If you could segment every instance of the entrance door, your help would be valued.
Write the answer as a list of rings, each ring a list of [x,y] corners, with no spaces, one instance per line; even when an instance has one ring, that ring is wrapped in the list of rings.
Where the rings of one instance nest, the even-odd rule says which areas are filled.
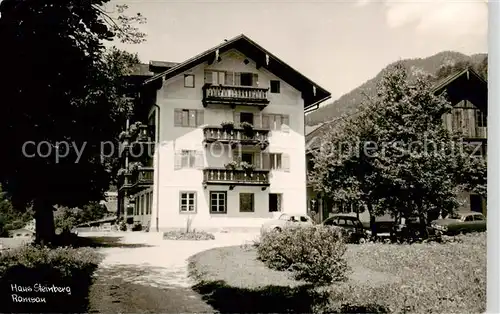
[[[482,213],[482,200],[480,195],[472,194],[470,196],[470,203],[471,211],[476,212]]]
[[[282,198],[282,194],[272,193],[270,193],[269,196],[269,212],[281,212],[282,210],[281,206]]]

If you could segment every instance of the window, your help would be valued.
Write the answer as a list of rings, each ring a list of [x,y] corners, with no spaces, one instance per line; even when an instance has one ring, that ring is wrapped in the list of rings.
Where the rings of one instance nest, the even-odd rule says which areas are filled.
[[[283,126],[289,126],[289,115],[275,114],[263,114],[262,117],[262,122],[263,128],[273,130],[278,130],[276,131],[282,130]]]
[[[240,212],[254,212],[254,194],[252,193],[240,193]]]
[[[144,200],[145,202],[145,195],[141,195],[140,198],[140,215],[144,215],[145,204]]]
[[[251,73],[240,73],[240,85],[243,86],[253,86],[253,74]]]
[[[182,150],[181,155],[181,168],[193,168],[195,167],[196,159],[196,151],[192,150]]]
[[[487,115],[483,112],[480,110],[476,110],[476,126],[479,127],[486,127],[487,125]]]
[[[233,77],[233,73],[229,72],[222,71],[206,70],[205,73],[205,83],[215,85],[232,85]]]
[[[144,196],[146,196],[146,200],[145,201],[146,207],[145,214],[148,215],[150,214],[150,199],[151,193],[148,193]]]
[[[481,215],[474,215],[474,220],[477,221],[483,221],[484,219],[485,218]]]
[[[254,122],[254,117],[253,113],[244,112],[240,112],[240,123],[246,122],[252,124],[253,126]]]
[[[242,153],[241,161],[244,162],[248,163],[249,164],[253,164],[253,154],[251,153]]]
[[[466,217],[465,217],[464,221],[468,222],[469,221],[473,221],[473,216],[468,216]]]
[[[282,154],[280,153],[271,153],[270,155],[269,153],[270,159],[270,168],[274,170],[277,170],[282,169]]]
[[[271,80],[270,83],[270,92],[273,93],[280,93],[280,81],[276,80]]]
[[[150,133],[153,141],[156,141],[156,132],[157,134],[156,125],[156,109],[150,114],[148,124],[150,128]]]
[[[195,76],[191,74],[185,74],[184,77],[184,87],[189,88],[194,88],[195,86]]]
[[[324,225],[329,226],[336,225],[338,224],[337,220],[339,219],[336,218],[331,218],[327,219],[324,223]]]
[[[180,192],[180,212],[183,213],[192,213],[196,212],[196,192]]]
[[[223,191],[211,191],[210,194],[210,212],[213,213],[226,213],[227,209],[227,201],[226,203],[227,197],[227,192]]]
[[[204,111],[202,110],[190,109],[192,110],[184,109],[174,109],[174,127],[198,127],[204,123]]]
[[[269,196],[269,212],[280,212],[282,211],[281,207],[282,199],[282,194],[270,193]]]

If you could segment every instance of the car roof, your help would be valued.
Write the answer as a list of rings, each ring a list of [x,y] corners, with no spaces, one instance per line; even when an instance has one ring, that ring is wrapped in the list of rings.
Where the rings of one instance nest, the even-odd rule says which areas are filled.
[[[356,219],[358,218],[354,215],[344,214],[334,214],[329,217],[326,219],[337,218],[352,218]]]

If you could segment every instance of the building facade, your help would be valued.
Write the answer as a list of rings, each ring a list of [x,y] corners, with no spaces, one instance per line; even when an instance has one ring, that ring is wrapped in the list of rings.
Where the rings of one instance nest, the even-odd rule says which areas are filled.
[[[259,228],[264,221],[278,212],[307,213],[304,110],[309,110],[330,97],[328,92],[292,68],[244,35],[240,35],[182,63],[176,65],[145,80],[142,85],[140,106],[148,109],[147,116],[143,115],[144,138],[155,139],[154,153],[148,165],[141,165],[131,173],[131,183],[125,184],[128,200],[132,201],[134,221],[150,226],[151,230],[190,229],[204,230],[223,229],[246,229]]]

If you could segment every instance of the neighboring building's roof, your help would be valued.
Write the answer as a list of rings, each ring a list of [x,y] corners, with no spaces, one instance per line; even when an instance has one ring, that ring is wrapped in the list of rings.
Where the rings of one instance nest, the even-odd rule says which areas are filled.
[[[132,74],[132,76],[146,76],[151,77],[156,74],[163,72],[179,64],[175,62],[161,61],[155,61],[153,60],[148,63],[150,64],[141,63],[137,64],[134,68]]]
[[[440,94],[446,89],[449,97],[460,99],[463,96],[465,83],[470,86],[472,85],[475,91],[480,91],[471,96],[478,99],[470,99],[473,103],[486,109],[487,101],[487,82],[476,72],[472,68],[468,68],[453,74],[441,80],[434,85],[433,89],[436,94]],[[322,136],[333,127],[340,125],[342,118],[336,118],[336,119],[326,122],[321,125],[308,134],[306,134],[306,147],[309,151],[319,147]]]
[[[466,68],[466,69],[451,75],[445,78],[434,85],[433,89],[436,94],[440,94],[446,90],[447,96],[449,100],[453,105],[460,101],[466,99],[472,102],[476,106],[486,111],[487,113],[488,86],[487,81],[471,68]]]
[[[211,63],[215,61],[216,56],[232,49],[238,50],[257,63],[258,67],[262,67],[279,77],[302,93],[304,101],[304,107],[309,108],[315,106],[331,97],[331,93],[327,91],[282,61],[246,36],[241,34],[192,58],[146,80],[145,84],[155,81],[163,77],[167,79],[180,74],[203,62],[207,62]]]

